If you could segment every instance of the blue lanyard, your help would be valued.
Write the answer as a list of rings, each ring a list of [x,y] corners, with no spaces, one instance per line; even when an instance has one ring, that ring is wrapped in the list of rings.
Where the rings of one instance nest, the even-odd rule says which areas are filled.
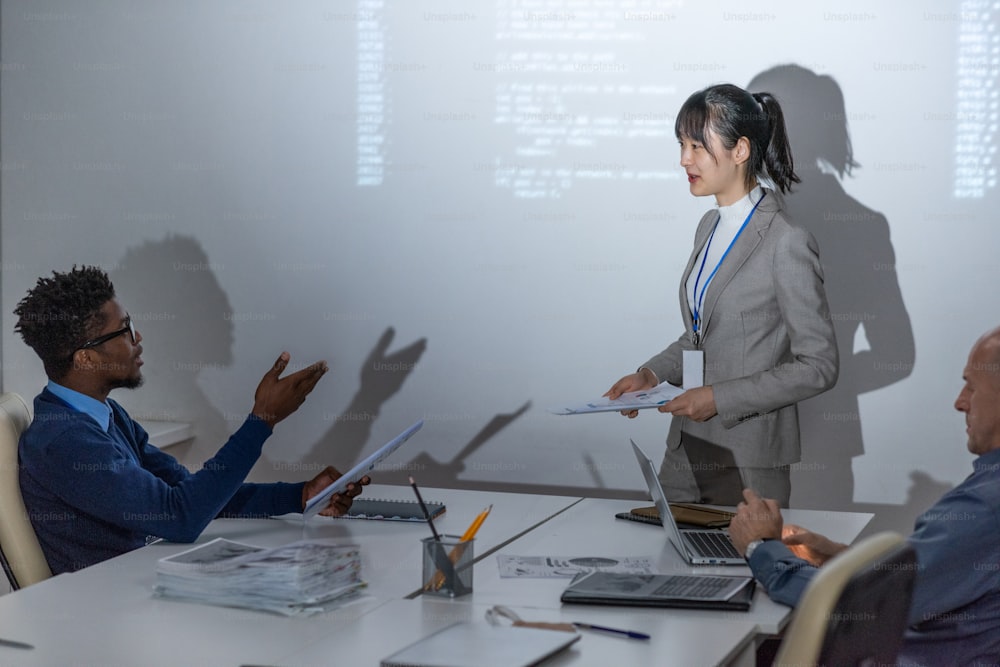
[[[760,203],[766,195],[765,191],[752,209],[739,229],[699,292],[698,287],[705,265],[711,244],[719,222],[721,218],[721,213],[716,222],[706,246],[695,282],[693,291],[695,295],[693,311],[693,332],[695,336],[695,345],[698,343],[700,312],[706,289],[721,265],[751,219]]]

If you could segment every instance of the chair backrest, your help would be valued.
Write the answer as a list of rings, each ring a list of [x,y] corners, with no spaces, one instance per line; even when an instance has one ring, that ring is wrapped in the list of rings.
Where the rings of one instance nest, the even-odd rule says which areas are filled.
[[[895,664],[907,624],[913,587],[918,568],[915,553],[902,536],[893,532],[882,532],[859,541],[821,567],[804,592],[775,659],[774,665],[811,665],[850,666],[874,664]]]
[[[47,579],[52,575],[26,511],[21,494],[19,482],[18,443],[20,435],[31,422],[31,414],[28,406],[20,395],[9,391],[0,395],[0,560],[13,590]]]

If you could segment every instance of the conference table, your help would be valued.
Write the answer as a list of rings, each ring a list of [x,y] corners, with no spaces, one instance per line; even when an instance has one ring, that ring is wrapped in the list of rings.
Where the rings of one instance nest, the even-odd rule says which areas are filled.
[[[763,637],[779,634],[788,621],[790,610],[769,600],[759,586],[750,612],[564,605],[558,600],[567,578],[501,578],[496,555],[596,556],[647,556],[659,571],[749,573],[747,567],[693,568],[683,563],[659,527],[615,519],[614,514],[644,504],[636,501],[423,488],[424,499],[446,503],[448,511],[434,521],[440,533],[461,534],[482,508],[492,505],[492,511],[476,536],[473,594],[453,599],[420,595],[421,541],[430,534],[426,523],[314,517],[305,522],[297,515],[268,519],[219,519],[212,522],[197,542],[201,544],[219,537],[269,548],[304,538],[329,538],[361,546],[363,577],[368,584],[361,599],[325,613],[304,617],[289,617],[243,609],[210,606],[153,597],[156,561],[192,546],[161,541],[71,574],[64,574],[0,597],[0,637],[34,645],[28,650],[0,645],[0,665],[242,666],[378,665],[382,658],[456,621],[486,623],[485,610],[502,603],[529,621],[578,621],[627,628],[651,634],[649,642],[584,630],[575,645],[545,661],[544,665],[670,664],[697,665],[752,665],[756,643]],[[870,514],[787,510],[787,520],[809,526],[840,541],[851,542],[870,520]],[[410,487],[372,485],[365,496],[412,500]]]

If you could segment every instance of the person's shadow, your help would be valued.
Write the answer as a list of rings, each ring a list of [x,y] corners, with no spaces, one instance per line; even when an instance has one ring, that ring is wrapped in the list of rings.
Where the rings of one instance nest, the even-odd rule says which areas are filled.
[[[119,298],[130,313],[144,339],[144,373],[148,386],[141,391],[119,392],[115,396],[140,423],[161,420],[191,423],[195,437],[168,449],[169,453],[194,471],[212,457],[242,423],[247,413],[222,414],[202,389],[197,378],[202,370],[228,367],[233,361],[234,328],[232,306],[204,249],[194,237],[171,234],[162,240],[145,242],[129,250],[110,274]],[[288,456],[267,447],[248,479],[255,481],[301,481],[312,477],[328,464],[345,471],[361,458],[384,404],[401,391],[407,379],[415,372],[428,344],[424,337],[390,352],[395,332],[390,326],[385,329],[360,367],[358,388],[348,406],[331,418],[333,423],[303,455]],[[419,475],[422,485],[446,487],[577,495],[582,491],[603,497],[642,496],[627,490],[605,489],[600,478],[593,479],[598,488],[586,489],[577,486],[510,482],[509,475],[487,480],[463,480],[468,458],[531,410],[532,401],[526,400],[512,411],[494,413],[451,459],[441,462],[417,445],[408,447],[410,457],[398,455],[371,473],[377,483],[406,484],[408,475]],[[266,366],[273,358],[258,361]]]
[[[153,420],[183,422],[193,424],[194,438],[169,448],[170,454],[194,470],[213,456],[246,415],[228,421],[200,387],[197,378],[202,370],[229,366],[232,362],[233,333],[232,308],[203,249],[194,238],[182,235],[169,235],[161,241],[148,241],[129,249],[116,267],[109,273],[120,301],[129,312],[143,338],[143,372],[148,388],[126,393],[117,392],[114,398],[125,405],[133,417],[141,423]]]
[[[159,241],[148,241],[129,249],[116,267],[109,273],[118,297],[130,313],[144,339],[144,375],[149,388],[132,392],[117,392],[116,397],[140,423],[158,420],[191,423],[194,431],[194,438],[169,448],[169,453],[194,471],[214,455],[246,418],[248,411],[224,416],[199,386],[198,375],[203,370],[230,366],[234,341],[233,311],[227,295],[218,282],[214,266],[197,240],[190,236],[170,235]],[[382,405],[400,390],[407,377],[414,371],[427,345],[423,338],[395,352],[388,352],[394,333],[391,327],[385,330],[362,365],[359,388],[347,409],[336,417],[332,426],[294,466],[281,464],[281,453],[266,451],[250,475],[254,481],[299,481],[310,478],[329,463],[346,470],[360,457]],[[274,359],[260,359],[261,369]]]
[[[803,179],[784,200],[786,211],[794,222],[811,232],[818,241],[826,288],[840,355],[840,375],[835,388],[799,404],[802,451],[802,462],[792,466],[792,507],[848,510],[854,508],[854,479],[851,460],[865,452],[858,395],[890,386],[912,374],[915,358],[914,336],[897,277],[896,260],[887,219],[847,194],[841,182],[856,168],[841,89],[832,77],[815,73],[797,65],[783,65],[761,72],[748,83],[750,92],[772,92],[782,106],[797,173]],[[896,446],[896,443],[875,443],[881,446]]]

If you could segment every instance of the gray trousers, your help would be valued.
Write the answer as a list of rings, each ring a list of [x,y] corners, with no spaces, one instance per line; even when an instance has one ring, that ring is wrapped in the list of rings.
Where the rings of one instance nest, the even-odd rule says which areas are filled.
[[[743,500],[742,492],[744,488],[751,488],[762,497],[776,499],[781,507],[788,507],[790,496],[790,467],[786,465],[766,468],[736,466],[731,451],[727,449],[682,432],[680,447],[674,450],[667,449],[658,474],[668,500],[679,502],[689,502],[731,506],[736,505]]]

